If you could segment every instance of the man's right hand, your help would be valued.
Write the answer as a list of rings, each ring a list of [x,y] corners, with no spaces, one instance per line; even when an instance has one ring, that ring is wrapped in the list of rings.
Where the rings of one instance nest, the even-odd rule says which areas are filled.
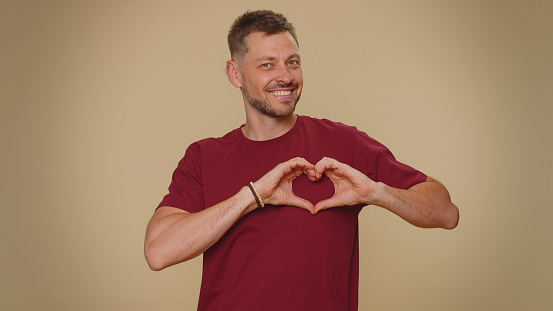
[[[199,212],[189,213],[173,207],[161,206],[154,214],[148,226],[145,239],[145,256],[151,268],[156,271],[164,268],[195,257],[206,251],[222,237],[234,224],[241,217],[255,209],[257,205],[248,186],[244,185],[238,193],[228,199],[203,210]],[[274,205],[284,205],[300,207],[314,213],[315,209],[312,203],[295,195],[292,190],[292,181],[298,176],[304,173],[308,175],[310,180],[315,181],[314,165],[301,158],[295,158],[278,165],[254,183],[264,203]]]
[[[296,196],[293,191],[292,187],[292,183],[294,179],[302,174],[306,174],[311,181],[316,181],[315,170],[315,166],[303,158],[298,157],[279,164],[257,181],[254,184],[265,204],[295,206],[306,210],[313,214],[315,213],[315,208],[313,204],[307,200]]]

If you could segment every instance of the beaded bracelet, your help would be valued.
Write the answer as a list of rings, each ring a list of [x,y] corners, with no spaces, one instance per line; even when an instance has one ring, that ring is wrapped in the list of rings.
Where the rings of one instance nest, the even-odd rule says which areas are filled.
[[[264,203],[261,198],[258,192],[254,186],[253,182],[250,182],[248,185],[256,201],[258,208],[262,208],[264,207]]]

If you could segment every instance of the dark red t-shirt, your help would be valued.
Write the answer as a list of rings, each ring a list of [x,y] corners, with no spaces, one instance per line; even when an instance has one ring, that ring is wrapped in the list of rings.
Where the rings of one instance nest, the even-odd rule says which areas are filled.
[[[303,310],[333,311],[342,310],[357,310],[359,256],[357,223],[361,205],[334,208],[322,211],[315,215],[296,207],[270,205],[263,209],[258,209],[241,218],[224,236],[203,255],[204,265],[198,310]],[[372,179],[397,188],[405,189],[426,180],[426,175],[397,161],[386,147],[355,128],[327,120],[298,116],[295,126],[285,134],[269,141],[252,141],[244,137],[240,127],[220,138],[208,138],[190,145],[175,171],[169,192],[158,206],[171,206],[191,212],[201,211],[232,196],[251,181],[256,181],[278,164],[299,156],[314,164],[326,156],[347,164],[364,173]],[[325,177],[312,184],[304,174],[293,182],[294,193],[314,203],[332,196],[334,189],[332,183]]]

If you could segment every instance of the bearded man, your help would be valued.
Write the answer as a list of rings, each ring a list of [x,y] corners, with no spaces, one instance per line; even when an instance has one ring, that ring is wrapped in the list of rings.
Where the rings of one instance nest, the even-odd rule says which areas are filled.
[[[386,147],[354,127],[324,119],[319,119],[293,114],[304,86],[298,40],[293,26],[281,14],[264,10],[244,13],[232,25],[228,37],[231,58],[226,65],[226,74],[230,82],[242,92],[246,116],[245,124],[219,138],[208,138],[191,144],[175,171],[167,194],[157,208],[147,228],[144,253],[151,269],[160,270],[203,254],[203,271],[198,310],[349,310],[357,310],[359,266],[358,215],[365,205],[377,205],[394,213],[415,226],[452,229],[457,225],[459,214],[445,187],[434,179],[396,160]]]

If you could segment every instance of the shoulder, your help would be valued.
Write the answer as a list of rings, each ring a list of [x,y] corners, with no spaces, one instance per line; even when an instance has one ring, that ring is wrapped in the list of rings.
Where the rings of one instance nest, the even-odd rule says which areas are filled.
[[[338,137],[341,139],[353,139],[353,143],[359,143],[376,148],[376,149],[385,148],[380,142],[366,133],[360,130],[355,126],[345,124],[341,122],[333,121],[325,118],[321,119],[307,116],[298,116],[300,117],[305,128],[310,132],[321,133],[329,138],[334,137]]]
[[[361,132],[354,126],[347,125],[341,122],[334,121],[324,118],[321,119],[307,116],[299,116],[299,117],[306,128],[311,129],[330,132],[338,132],[342,134],[346,133],[355,134]]]
[[[238,139],[238,132],[241,128],[237,128],[220,137],[210,137],[202,139],[193,143],[189,147],[189,149],[211,150],[224,149],[235,145]]]
[[[185,155],[180,161],[179,165],[190,165],[195,162],[195,166],[199,166],[200,164],[205,159],[206,155],[208,158],[214,155],[218,155],[223,153],[230,148],[236,145],[236,131],[240,129],[236,129],[220,137],[210,137],[199,140],[189,145],[186,149]]]

